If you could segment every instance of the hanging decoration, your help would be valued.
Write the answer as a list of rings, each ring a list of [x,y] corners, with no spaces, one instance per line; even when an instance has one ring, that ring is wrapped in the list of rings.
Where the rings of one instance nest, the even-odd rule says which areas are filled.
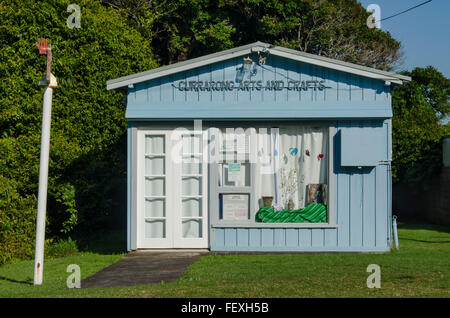
[[[262,66],[266,64],[266,60],[268,55],[269,55],[269,50],[268,52],[267,48],[263,48],[263,50],[258,52],[258,62],[260,66]]]
[[[279,172],[280,178],[280,196],[281,194],[280,200],[284,207],[288,207],[289,200],[293,199],[294,195],[298,188],[298,168],[290,169],[280,168]]]
[[[295,148],[290,147],[292,148],[289,148],[289,150],[292,156],[293,156],[297,155],[298,151],[298,150],[295,146]]]

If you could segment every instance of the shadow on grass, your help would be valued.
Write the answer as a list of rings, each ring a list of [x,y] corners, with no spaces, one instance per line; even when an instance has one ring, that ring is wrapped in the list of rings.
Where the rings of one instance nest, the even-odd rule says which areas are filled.
[[[404,223],[399,221],[398,226],[399,229],[418,230],[428,230],[441,232],[448,233],[450,234],[450,226],[440,225],[428,223],[421,223],[413,222],[409,223],[409,222]]]
[[[416,242],[429,243],[436,243],[445,244],[450,243],[450,241],[432,241],[420,240],[407,238],[399,237],[399,239],[404,240],[412,241]]]
[[[29,285],[33,285],[33,282],[32,284],[31,279],[26,281],[21,281],[17,280],[2,276],[0,276],[0,280],[7,281],[9,282],[22,284]]]
[[[441,225],[426,223],[421,223],[415,222],[413,223],[399,223],[399,229],[414,230],[424,230],[435,231],[450,234],[450,226]],[[399,239],[409,241],[425,243],[436,244],[445,244],[450,243],[450,236],[448,241],[445,237],[440,237],[440,240],[429,240],[417,239],[408,237],[404,237],[401,235],[399,235]],[[444,240],[441,239],[444,238]]]

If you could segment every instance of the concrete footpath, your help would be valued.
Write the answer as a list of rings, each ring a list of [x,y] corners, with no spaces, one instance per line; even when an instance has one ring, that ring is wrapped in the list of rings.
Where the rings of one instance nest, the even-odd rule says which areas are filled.
[[[194,263],[198,258],[204,255],[208,255],[210,251],[204,250],[166,250],[164,251],[144,250],[129,253],[120,260],[103,269],[91,276],[86,278],[81,281],[81,288],[97,288],[121,286],[133,286],[137,285],[167,283],[176,280],[182,276],[190,265]]]

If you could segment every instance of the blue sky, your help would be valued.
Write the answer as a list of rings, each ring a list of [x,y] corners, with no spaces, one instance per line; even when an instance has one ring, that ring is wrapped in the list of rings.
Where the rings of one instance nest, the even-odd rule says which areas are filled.
[[[400,71],[404,69],[411,70],[416,67],[424,67],[431,65],[435,67],[447,77],[450,77],[450,0],[433,0],[433,1],[403,14],[381,22],[381,29],[385,31],[389,31],[394,38],[402,43],[402,49],[404,53],[404,63],[394,71]],[[359,1],[366,9],[369,4],[376,4],[380,6],[381,10],[381,19],[383,19],[426,1],[427,0],[361,0]]]

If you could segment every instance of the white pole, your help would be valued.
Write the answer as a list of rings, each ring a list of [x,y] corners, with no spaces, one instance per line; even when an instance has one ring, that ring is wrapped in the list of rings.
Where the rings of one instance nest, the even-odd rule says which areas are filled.
[[[394,214],[393,219],[393,233],[395,246],[398,251],[399,249],[398,233],[397,231],[397,218]]]
[[[42,121],[41,142],[39,177],[38,202],[36,228],[36,241],[35,254],[34,277],[34,285],[41,285],[43,278],[43,264],[44,254],[45,232],[46,209],[47,197],[48,174],[49,158],[50,133],[51,123],[52,87],[56,87],[56,79],[52,76],[53,83],[48,83],[44,86],[43,105],[43,114]]]

